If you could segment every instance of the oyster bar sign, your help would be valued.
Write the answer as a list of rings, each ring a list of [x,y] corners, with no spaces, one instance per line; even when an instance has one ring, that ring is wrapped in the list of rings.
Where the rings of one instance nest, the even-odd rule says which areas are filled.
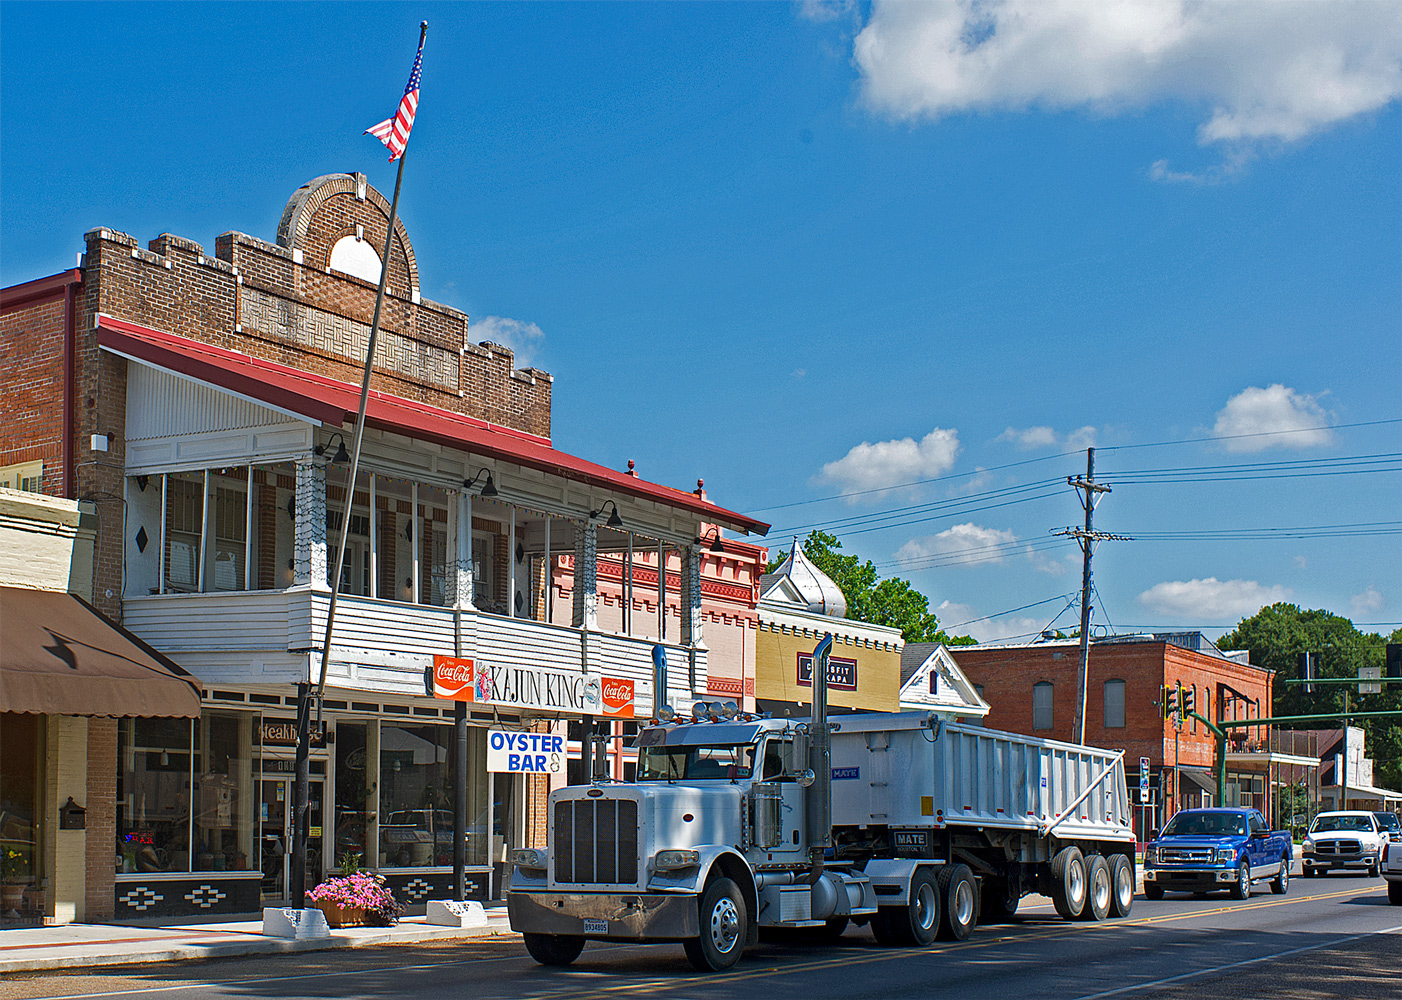
[[[444,699],[575,714],[623,718],[632,718],[634,714],[634,681],[541,667],[500,666],[457,657],[434,656],[433,665],[425,671],[426,690],[431,696]]]

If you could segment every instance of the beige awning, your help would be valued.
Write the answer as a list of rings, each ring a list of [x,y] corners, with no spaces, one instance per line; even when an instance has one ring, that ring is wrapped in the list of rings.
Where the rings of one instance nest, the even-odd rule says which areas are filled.
[[[38,714],[127,717],[197,717],[200,713],[200,683],[182,668],[76,596],[69,593],[0,587],[0,711]]]

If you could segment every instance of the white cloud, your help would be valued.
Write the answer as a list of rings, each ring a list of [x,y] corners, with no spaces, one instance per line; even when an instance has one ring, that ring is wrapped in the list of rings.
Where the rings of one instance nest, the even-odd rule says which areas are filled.
[[[1402,21],[1393,2],[1195,2],[1191,0],[960,0],[956,3],[885,2],[874,3],[870,18],[855,40],[853,56],[862,76],[863,97],[870,107],[902,120],[932,119],[965,111],[1086,108],[1108,115],[1164,102],[1181,102],[1200,111],[1199,142],[1243,149],[1264,141],[1295,142],[1341,121],[1381,109],[1402,95]],[[1153,168],[1167,180],[1194,179],[1161,163]]]
[[[1308,563],[1307,557],[1303,555],[1296,555],[1293,560],[1296,567],[1302,570],[1307,569]]]
[[[984,527],[969,523],[954,526],[937,534],[913,539],[904,544],[895,555],[900,562],[938,556],[941,567],[1003,562],[1016,546],[1017,537],[1012,531]]]
[[[1288,600],[1292,593],[1289,588],[1280,586],[1265,586],[1255,581],[1243,580],[1220,581],[1214,577],[1184,581],[1168,581],[1157,584],[1138,596],[1139,602],[1157,613],[1200,620],[1248,617],[1264,606]]]
[[[1088,425],[1061,435],[1049,426],[1036,426],[1020,429],[1009,427],[996,439],[1000,441],[1010,441],[1022,450],[1033,450],[1041,448],[1062,447],[1072,450],[1078,450],[1094,446],[1096,442],[1096,428]]]
[[[489,342],[510,348],[515,353],[514,364],[518,369],[530,366],[544,338],[544,333],[536,323],[495,316],[488,316],[470,323],[471,334],[479,342]]]
[[[909,438],[873,443],[865,442],[852,448],[843,458],[823,465],[819,479],[837,483],[846,493],[894,486],[936,477],[951,469],[960,450],[957,430],[936,428],[918,442]]]
[[[1353,614],[1355,618],[1362,617],[1370,613],[1380,610],[1384,604],[1384,596],[1371,585],[1362,592],[1353,596],[1351,600]]]
[[[856,13],[856,0],[800,0],[797,4],[799,16],[806,20],[820,23],[853,18]]]
[[[1325,427],[1330,417],[1314,396],[1300,393],[1277,382],[1265,388],[1249,387],[1228,400],[1226,405],[1217,415],[1213,431],[1218,436],[1234,438],[1223,442],[1225,449],[1234,452],[1257,452],[1272,448],[1299,448],[1325,446],[1333,442],[1333,433]]]

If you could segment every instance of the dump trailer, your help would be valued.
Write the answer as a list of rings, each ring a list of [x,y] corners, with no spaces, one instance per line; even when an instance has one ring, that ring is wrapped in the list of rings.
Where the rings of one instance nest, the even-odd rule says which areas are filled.
[[[841,933],[851,924],[869,924],[878,942],[890,946],[923,946],[940,937],[963,940],[979,922],[1009,917],[1027,892],[1045,893],[1066,919],[1096,920],[1128,914],[1135,890],[1135,846],[1121,753],[945,722],[926,712],[826,715],[825,692],[818,684],[812,720],[760,718],[737,713],[733,704],[697,703],[686,722],[658,721],[638,734],[638,781],[626,783],[603,780],[551,792],[546,849],[516,849],[507,899],[511,924],[538,962],[568,965],[588,940],[681,942],[695,967],[714,971],[732,966],[763,928],[789,928],[820,941]],[[813,674],[825,677],[823,656]]]

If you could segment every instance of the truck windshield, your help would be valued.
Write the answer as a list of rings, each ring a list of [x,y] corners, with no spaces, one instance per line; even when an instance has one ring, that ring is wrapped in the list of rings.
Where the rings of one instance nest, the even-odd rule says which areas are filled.
[[[730,780],[751,777],[756,746],[750,745],[684,746],[652,746],[640,750],[637,776],[639,780],[720,779]]]
[[[1331,832],[1336,831],[1359,832],[1373,832],[1373,824],[1368,816],[1319,816],[1311,827],[1311,832]]]
[[[1247,829],[1245,817],[1229,813],[1177,813],[1162,831],[1163,836],[1205,835],[1210,836],[1235,835],[1246,835]]]

